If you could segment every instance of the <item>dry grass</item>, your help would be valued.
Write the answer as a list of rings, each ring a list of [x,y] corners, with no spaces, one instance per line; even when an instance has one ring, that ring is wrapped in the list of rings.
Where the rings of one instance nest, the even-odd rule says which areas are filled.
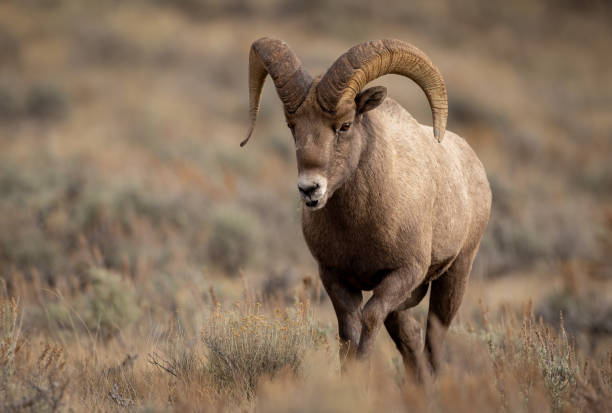
[[[253,310],[247,306],[244,310],[239,303],[233,312],[223,312],[220,306],[215,309],[202,333],[202,339],[208,351],[206,371],[219,394],[227,394],[239,399],[246,397],[249,401],[255,398],[258,382],[263,378],[272,378],[282,372],[289,372],[297,376],[300,372],[307,353],[316,349],[325,339],[314,323],[308,304],[299,303],[295,307],[282,311],[278,308],[273,317],[267,317],[260,312],[260,303]]]
[[[4,411],[47,411],[54,412],[62,409],[62,404],[69,381],[65,369],[66,362],[63,349],[56,344],[46,343],[41,351],[33,354],[28,342],[20,335],[20,320],[19,309],[14,299],[8,300],[0,297],[0,364],[1,368],[0,377],[0,409]]]
[[[612,169],[609,162],[612,101],[610,7],[604,2],[515,1],[499,7],[482,0],[433,0],[419,6],[399,1],[379,5],[367,0],[314,1],[244,0],[227,2],[208,0],[101,2],[79,0],[26,0],[0,3],[0,363],[0,411],[196,411],[209,410],[314,411],[369,411],[381,408],[424,411],[610,411],[610,325],[612,270],[608,256],[612,245]],[[372,362],[341,379],[338,372],[334,315],[300,231],[293,148],[274,89],[268,83],[254,141],[243,151],[237,146],[247,126],[246,71],[250,41],[264,35],[287,39],[313,75],[324,70],[338,55],[357,42],[382,37],[406,38],[427,52],[445,75],[449,92],[449,129],[464,135],[487,167],[494,193],[494,211],[476,263],[470,287],[448,345],[446,368],[432,387],[425,389],[404,376],[398,354],[382,333]],[[391,76],[382,80],[392,95],[424,124],[431,119],[423,94],[407,80]],[[535,318],[519,304],[533,298]],[[292,307],[291,301],[304,302],[311,298],[312,306]],[[426,304],[414,310],[422,318]]]
[[[83,351],[68,342],[69,351],[59,344],[33,343],[30,337],[19,337],[18,309],[14,301],[3,302],[2,319],[3,342],[1,350],[2,370],[0,391],[3,411],[56,411],[81,410],[88,406],[99,411],[113,411],[120,407],[133,410],[150,409],[154,411],[197,411],[206,407],[223,410],[324,411],[369,411],[373,408],[397,409],[406,406],[422,411],[507,411],[511,412],[574,411],[599,412],[612,408],[612,353],[598,362],[578,353],[563,327],[558,331],[536,320],[528,309],[518,312],[507,309],[498,315],[500,321],[490,322],[488,312],[480,313],[480,320],[458,325],[449,334],[444,369],[434,383],[425,387],[406,377],[398,365],[389,364],[389,354],[379,354],[368,364],[354,366],[344,378],[339,375],[336,340],[320,325],[307,305],[303,304],[270,313],[257,304],[236,303],[231,310],[222,310],[220,304],[208,311],[208,322],[199,334],[191,334],[176,327],[170,329],[162,342],[150,342],[130,333],[125,337],[149,353],[145,360],[135,353],[118,360],[111,349],[96,346]],[[117,361],[109,366],[108,357]]]

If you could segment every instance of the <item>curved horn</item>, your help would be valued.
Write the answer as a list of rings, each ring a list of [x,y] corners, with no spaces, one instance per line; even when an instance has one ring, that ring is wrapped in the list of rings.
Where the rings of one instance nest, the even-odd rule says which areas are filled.
[[[241,142],[240,146],[244,146],[248,141],[254,129],[260,105],[261,96],[265,80],[268,73],[272,78],[278,94],[287,111],[291,113],[295,112],[305,99],[312,83],[312,79],[302,66],[301,62],[285,42],[269,38],[262,38],[252,43],[249,58],[249,105],[250,127],[245,139]]]
[[[385,39],[386,40],[371,41],[354,46],[336,60],[324,76],[317,86],[317,99],[322,108],[329,112],[334,112],[341,101],[353,99],[368,82],[387,74],[398,74],[408,77],[417,83],[425,92],[432,110],[434,135],[440,142],[443,138],[445,131],[448,112],[448,106],[446,90],[444,81],[439,71],[425,54],[413,45],[399,40]]]

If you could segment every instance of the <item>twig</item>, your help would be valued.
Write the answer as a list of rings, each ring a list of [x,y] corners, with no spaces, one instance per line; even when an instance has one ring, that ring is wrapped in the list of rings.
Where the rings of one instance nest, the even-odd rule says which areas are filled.
[[[117,384],[115,383],[111,392],[109,392],[109,395],[115,403],[122,407],[126,408],[133,404],[134,404],[134,400],[126,398],[125,398],[118,393]]]
[[[148,357],[148,362],[153,365],[161,368],[167,372],[177,378],[177,374],[168,367],[169,363],[166,361],[162,359],[162,360],[166,365],[166,366],[161,364],[157,359],[157,358],[161,358],[155,353],[151,353]]]
[[[118,373],[132,368],[136,360],[138,359],[139,355],[137,354],[133,355],[127,354],[124,360],[118,365],[110,367],[108,370],[109,373]]]

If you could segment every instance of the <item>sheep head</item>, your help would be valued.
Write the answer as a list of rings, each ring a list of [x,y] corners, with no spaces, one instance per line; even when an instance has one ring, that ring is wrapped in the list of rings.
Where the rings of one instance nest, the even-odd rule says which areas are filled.
[[[267,73],[271,76],[283,105],[287,123],[295,141],[298,170],[298,188],[305,205],[312,210],[323,208],[333,194],[357,168],[362,153],[367,144],[368,133],[366,124],[362,120],[365,113],[377,107],[386,98],[386,88],[379,86],[363,90],[364,85],[385,74],[398,74],[411,78],[424,90],[432,109],[435,136],[440,142],[444,135],[447,116],[447,98],[444,82],[440,73],[423,52],[408,43],[397,40],[385,40],[362,43],[350,49],[336,60],[323,77],[313,80],[303,68],[300,61],[286,43],[265,37],[254,42],[251,48],[249,63],[250,129],[241,147],[248,141],[253,131],[258,111],[263,86]]]

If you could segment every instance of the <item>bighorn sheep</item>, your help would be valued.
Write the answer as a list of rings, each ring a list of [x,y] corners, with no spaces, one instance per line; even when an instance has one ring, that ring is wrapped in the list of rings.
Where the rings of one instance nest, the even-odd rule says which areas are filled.
[[[298,170],[298,189],[304,204],[302,215],[305,240],[318,263],[321,279],[337,315],[342,357],[366,358],[372,349],[375,337],[383,324],[401,352],[406,367],[419,374],[439,367],[439,345],[461,303],[473,262],[490,215],[491,191],[483,165],[466,142],[454,133],[445,131],[447,116],[447,97],[443,77],[426,55],[414,46],[399,40],[371,41],[354,46],[336,60],[324,76],[312,79],[287,43],[263,37],[252,44],[249,61],[250,129],[241,146],[247,142],[254,129],[265,78],[269,73],[284,105],[286,120],[295,141]],[[367,83],[385,74],[397,74],[412,78],[426,93],[433,115],[433,128],[421,125],[395,101],[386,97],[386,88],[378,86],[362,90]],[[407,311],[421,301],[431,284],[425,348],[427,358],[421,356],[420,325]],[[362,308],[362,290],[374,292]]]

